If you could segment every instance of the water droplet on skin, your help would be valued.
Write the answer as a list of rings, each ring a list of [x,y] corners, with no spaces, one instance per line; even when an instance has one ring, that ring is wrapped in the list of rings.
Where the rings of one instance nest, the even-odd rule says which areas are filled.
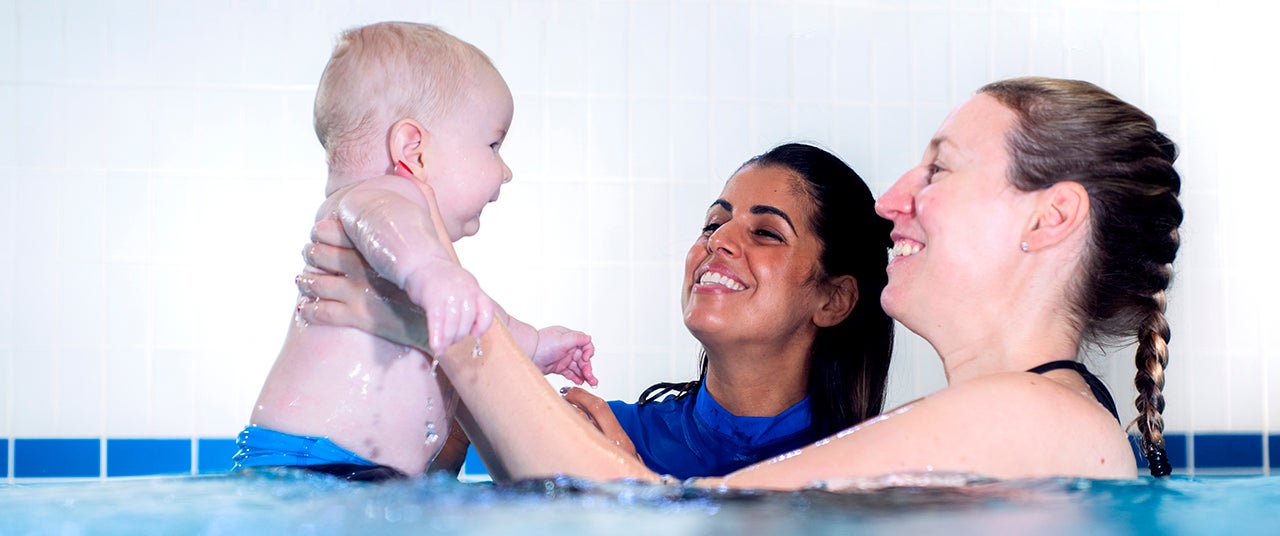
[[[483,350],[481,344],[477,341],[472,353],[472,358],[478,358],[484,356]]]
[[[426,444],[433,444],[439,440],[438,435],[435,430],[435,426],[433,422],[428,422],[426,425]]]
[[[426,400],[426,408],[429,412],[434,410],[434,399],[430,397],[429,396]]]
[[[433,359],[431,365],[429,373],[432,378],[437,378],[437,370],[439,363],[439,359]]]

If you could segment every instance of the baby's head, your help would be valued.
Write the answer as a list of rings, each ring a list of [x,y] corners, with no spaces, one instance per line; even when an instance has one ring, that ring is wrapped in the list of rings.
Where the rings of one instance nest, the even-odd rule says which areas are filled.
[[[415,176],[434,187],[449,236],[454,241],[478,231],[480,210],[497,197],[500,186],[511,179],[511,173],[497,152],[512,120],[513,106],[510,91],[484,52],[432,25],[388,21],[345,31],[340,37],[318,86],[314,112],[315,131],[326,151],[330,174],[328,192],[350,183],[392,173],[398,160],[404,162]]]

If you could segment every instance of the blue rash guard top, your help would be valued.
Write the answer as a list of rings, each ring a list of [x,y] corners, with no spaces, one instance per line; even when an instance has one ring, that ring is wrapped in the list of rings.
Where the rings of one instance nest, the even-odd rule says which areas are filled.
[[[817,440],[810,431],[811,411],[808,396],[774,417],[746,417],[734,415],[723,407],[700,385],[697,392],[678,400],[674,395],[642,406],[621,401],[610,401],[609,405],[621,426],[633,442],[643,462],[653,471],[681,479],[697,476],[721,476],[761,460],[773,457],[807,445]]]

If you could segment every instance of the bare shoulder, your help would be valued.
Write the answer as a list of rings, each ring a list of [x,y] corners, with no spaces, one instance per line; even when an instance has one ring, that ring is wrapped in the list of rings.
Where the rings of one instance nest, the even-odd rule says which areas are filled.
[[[1078,389],[1047,376],[1022,372],[1010,372],[989,375],[944,389],[926,398],[945,407],[967,411],[984,408],[987,414],[1028,417],[1028,426],[1036,426],[1039,422],[1056,428],[1069,424],[1084,426],[1097,426],[1118,427],[1115,418],[1086,391],[1087,387],[1082,382]]]
[[[393,175],[383,175],[358,182],[334,192],[335,197],[341,193],[343,197],[360,194],[370,193],[375,194],[398,194],[416,203],[425,202],[425,198],[415,180],[405,178]]]
[[[1125,434],[1113,417],[1094,400],[1050,378],[1026,373],[1001,373],[955,385],[892,410],[791,455],[743,470],[727,478],[730,485],[750,487],[787,488],[803,487],[816,482],[890,474],[939,471],[980,475],[1005,479],[1068,476],[1096,478],[1135,478],[1136,465]]]
[[[1126,434],[1116,419],[1087,392],[1039,374],[1012,372],[990,375],[944,389],[928,397],[919,404],[922,415],[932,414],[931,419],[949,423],[950,432],[993,453],[1001,453],[996,464],[1005,471],[990,470],[990,475],[1012,477],[1071,475],[1100,478],[1127,478],[1136,476],[1136,467]]]
[[[385,175],[362,180],[342,187],[330,193],[317,212],[316,220],[332,217],[340,211],[355,211],[381,200],[395,200],[406,201],[418,206],[426,206],[426,199],[422,192],[414,181],[393,175]]]

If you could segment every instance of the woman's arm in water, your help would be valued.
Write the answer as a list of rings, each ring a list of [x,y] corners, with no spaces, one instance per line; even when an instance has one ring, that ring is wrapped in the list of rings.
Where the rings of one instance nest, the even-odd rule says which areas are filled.
[[[484,457],[500,460],[503,472],[511,479],[537,478],[561,474],[597,480],[633,479],[658,482],[661,478],[633,455],[629,455],[578,414],[576,409],[565,402],[526,356],[522,354],[501,325],[495,323],[479,340],[479,352],[474,341],[463,341],[451,347],[439,357],[440,365],[467,406],[471,417],[485,439],[476,442],[477,448],[491,451]],[[477,437],[470,428],[467,434]]]

